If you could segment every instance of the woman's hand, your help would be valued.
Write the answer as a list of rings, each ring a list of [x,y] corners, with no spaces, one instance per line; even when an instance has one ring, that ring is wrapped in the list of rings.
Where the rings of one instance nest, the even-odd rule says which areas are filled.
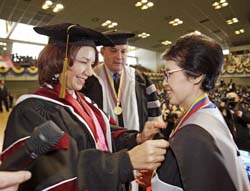
[[[139,145],[128,151],[129,156],[133,167],[135,170],[154,170],[158,168],[161,164],[162,161],[164,160],[167,149],[169,147],[169,143],[165,140],[161,139],[163,140],[149,140]]]
[[[136,140],[138,144],[140,144],[146,141],[147,140],[152,140],[154,138],[155,134],[159,133],[161,128],[166,128],[166,123],[163,121],[147,121],[144,126],[144,128],[142,132],[137,134]]]

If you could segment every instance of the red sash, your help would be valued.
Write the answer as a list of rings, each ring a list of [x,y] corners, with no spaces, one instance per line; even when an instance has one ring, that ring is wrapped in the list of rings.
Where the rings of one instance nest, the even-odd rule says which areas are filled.
[[[90,127],[91,131],[93,134],[96,141],[98,140],[98,137],[94,123],[91,117],[92,115],[90,109],[92,109],[96,116],[104,133],[106,144],[107,146],[106,133],[106,126],[104,120],[100,111],[91,104],[88,103],[80,94],[76,92],[78,100],[80,101],[80,103],[76,100],[67,92],[66,91],[66,95],[64,99],[59,98],[60,85],[56,85],[53,89],[43,87],[38,89],[35,93],[35,94],[45,96],[47,97],[71,106],[74,108],[75,112],[81,116],[88,125]]]

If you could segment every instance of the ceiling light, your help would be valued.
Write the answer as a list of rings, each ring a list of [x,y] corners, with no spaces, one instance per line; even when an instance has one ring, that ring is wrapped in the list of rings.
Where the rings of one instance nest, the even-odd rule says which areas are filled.
[[[134,5],[137,7],[143,6],[142,5],[142,3],[140,2],[138,2]]]
[[[236,18],[231,18],[233,19],[230,19],[226,21],[228,25],[235,24],[233,23],[238,23],[240,21]]]
[[[44,10],[49,9],[51,9],[49,8],[54,9],[52,11],[56,13],[64,9],[64,8],[63,4],[57,3],[59,4],[54,5],[52,1],[50,0],[46,0],[42,6],[42,9],[46,9]]]
[[[54,6],[53,12],[57,13],[58,12],[64,9],[64,6],[61,4],[56,4],[55,8]]]
[[[102,24],[103,28],[104,27],[110,24],[111,22],[112,21],[108,20],[103,23]]]
[[[222,7],[224,7],[228,6],[228,3],[226,2],[222,4]]]
[[[0,42],[0,46],[6,46],[8,45],[4,42]]]
[[[197,30],[195,30],[194,33],[198,35],[201,35],[201,32]]]
[[[50,8],[53,4],[53,2],[49,0],[46,0],[42,6],[42,9],[46,9],[45,10]]]
[[[211,5],[215,7],[219,5],[219,3],[217,2],[215,2]]]
[[[149,7],[153,7],[154,5],[154,3],[152,2],[148,2],[147,5]]]
[[[140,8],[141,10],[145,10],[154,6],[154,3],[150,1],[146,0],[143,0],[136,2],[134,6]]]
[[[109,28],[113,28],[118,25],[117,24],[117,23],[113,23],[107,26]]]
[[[240,30],[236,30],[235,33],[236,34],[238,35],[244,33],[244,29],[238,29]]]
[[[171,43],[172,45],[172,42],[167,40],[165,41],[163,41],[160,43],[166,46],[170,45]]]
[[[45,3],[46,4],[49,6],[50,6],[54,3],[52,1],[48,0],[46,0]]]
[[[146,5],[144,5],[140,8],[143,10],[149,9],[148,8],[148,6]]]
[[[218,6],[214,7],[214,9],[220,9],[222,7],[220,5],[216,5]]]
[[[178,18],[175,19],[169,22],[170,25],[177,26],[184,23],[183,22],[183,21]]]
[[[235,24],[236,22],[237,24],[238,20],[237,18],[233,18],[232,20]]]
[[[236,35],[240,34],[240,31],[235,31],[235,34],[238,34]]]
[[[113,22],[110,20],[106,20],[105,22],[101,24],[101,26],[109,28],[113,28],[119,24],[117,22]]]
[[[150,36],[150,34],[143,32],[143,33],[136,35],[141,38],[146,38]]]
[[[59,9],[63,9],[65,7],[63,5],[59,3],[60,4],[56,4],[56,8]]]
[[[215,2],[211,5],[215,8],[214,9],[218,10],[216,9],[222,9],[220,8],[225,7],[229,5],[229,3],[225,0],[220,0],[219,2]]]
[[[47,9],[50,7],[45,4],[43,4],[42,7],[42,9],[46,10]]]

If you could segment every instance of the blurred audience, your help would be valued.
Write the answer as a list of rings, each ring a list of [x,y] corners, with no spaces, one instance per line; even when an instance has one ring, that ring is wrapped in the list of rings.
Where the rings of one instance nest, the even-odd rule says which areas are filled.
[[[14,65],[17,66],[24,67],[37,66],[37,59],[30,56],[23,56],[16,54],[12,54],[11,57],[11,59]]]

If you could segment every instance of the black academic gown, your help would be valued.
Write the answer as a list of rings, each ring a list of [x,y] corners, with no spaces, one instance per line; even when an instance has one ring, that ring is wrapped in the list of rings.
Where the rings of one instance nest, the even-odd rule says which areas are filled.
[[[217,108],[206,108],[198,111],[187,121],[183,125],[179,131],[170,139],[170,147],[167,152],[166,157],[161,167],[157,171],[157,175],[152,180],[152,191],[203,191],[246,191],[250,190],[249,184],[243,164],[240,157],[238,149],[234,142],[232,137],[220,113]]]
[[[95,142],[85,121],[77,115],[73,108],[68,104],[42,96],[27,95],[28,98],[22,97],[23,100],[15,106],[9,117],[6,129],[3,150],[11,146],[18,149],[18,144],[12,144],[20,142],[32,133],[35,127],[48,120],[55,122],[66,134],[67,138],[62,145],[48,153],[39,157],[35,161],[29,170],[32,172],[32,178],[28,181],[20,185],[19,190],[28,191],[33,191],[46,189],[52,191],[74,191],[78,190],[83,191],[116,191],[120,189],[121,183],[133,180],[133,169],[126,149],[122,150],[113,154],[107,151],[101,151],[96,149]],[[130,148],[135,145],[135,139],[136,133],[134,132],[124,132],[117,135],[115,141],[117,148],[122,149],[126,147]],[[88,103],[92,108],[91,103]],[[9,153],[5,151],[4,154]]]

